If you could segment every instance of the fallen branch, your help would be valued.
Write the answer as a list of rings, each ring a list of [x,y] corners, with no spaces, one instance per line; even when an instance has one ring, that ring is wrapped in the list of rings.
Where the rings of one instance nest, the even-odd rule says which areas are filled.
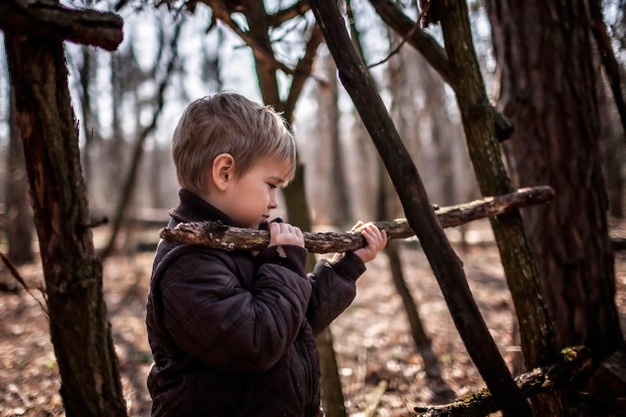
[[[229,227],[219,222],[201,222],[199,223],[182,223],[173,228],[165,228],[160,231],[161,238],[172,243],[183,243],[200,245],[229,251],[236,250],[257,250],[265,248],[269,242],[269,231]],[[499,215],[528,206],[548,203],[554,198],[554,190],[548,186],[538,186],[520,189],[515,192],[495,197],[488,197],[461,205],[438,208],[435,212],[441,225],[445,228],[457,226],[475,220]],[[340,232],[304,232],[305,247],[311,252],[316,253],[345,252],[356,249],[365,245],[365,240],[358,231]],[[376,226],[385,231],[390,239],[399,239],[411,237],[415,235],[405,218],[391,221],[375,222]]]
[[[592,358],[591,352],[584,346],[569,347],[562,350],[558,362],[548,367],[537,368],[516,378],[515,380],[522,393],[527,397],[544,392],[552,391],[566,384],[577,374],[591,366]],[[449,404],[425,407],[415,407],[414,410],[419,413],[418,417],[481,417],[486,416],[499,410],[488,390],[485,389],[458,399]]]

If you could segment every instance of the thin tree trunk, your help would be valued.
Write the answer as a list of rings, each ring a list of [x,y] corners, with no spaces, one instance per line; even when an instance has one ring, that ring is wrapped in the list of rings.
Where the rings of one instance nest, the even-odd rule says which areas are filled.
[[[416,47],[454,90],[461,113],[471,160],[482,195],[506,194],[510,189],[510,181],[503,166],[496,138],[502,139],[502,134],[509,130],[498,122],[500,113],[494,111],[489,102],[473,46],[465,1],[449,0],[441,2],[439,15],[444,34],[445,49],[432,37],[420,29],[418,25],[401,12],[391,0],[370,0],[380,16],[412,45]],[[556,353],[553,325],[543,301],[537,267],[534,262],[519,213],[510,213],[493,220],[491,224],[499,250],[507,281],[515,307],[516,316],[520,327],[521,345],[527,367],[535,367],[550,362]]]
[[[394,285],[401,298],[407,317],[415,347],[423,359],[425,372],[429,383],[429,388],[437,395],[437,399],[441,401],[451,400],[456,395],[442,377],[439,359],[433,350],[431,341],[420,316],[418,305],[412,295],[405,278],[397,242],[389,241],[385,249],[389,262],[389,267]],[[419,145],[420,136],[417,122],[408,117],[408,109],[412,109],[415,105],[414,98],[420,87],[430,89],[433,83],[418,83],[415,87],[408,81],[411,69],[407,67],[406,53],[400,53],[390,60],[388,73],[389,87],[392,92],[392,102],[390,108],[391,116],[410,152],[412,143]],[[393,186],[381,162],[378,160],[379,176],[379,188],[377,208],[377,219],[393,218],[401,210],[399,201],[393,190]],[[436,111],[430,106],[426,105],[420,113],[424,115],[430,120]],[[421,156],[421,151],[413,152],[415,160]],[[389,37],[394,41],[394,34],[389,32]],[[435,181],[440,182],[440,176],[435,176]],[[429,97],[424,100],[431,102]],[[446,176],[445,171],[442,176]]]
[[[110,237],[101,254],[103,259],[112,255],[115,249],[118,236],[125,221],[125,213],[131,201],[133,194],[144,152],[144,143],[151,133],[156,129],[158,120],[161,114],[165,104],[165,89],[169,86],[170,77],[175,67],[178,57],[178,48],[177,44],[182,26],[182,20],[177,23],[169,45],[171,55],[164,74],[158,86],[155,98],[155,106],[150,124],[143,128],[137,136],[133,148],[129,167],[119,198],[115,211],[112,224]]]
[[[331,196],[334,203],[330,208],[329,212],[332,219],[332,224],[341,227],[347,227],[351,217],[350,204],[344,169],[345,163],[340,131],[340,112],[338,100],[338,84],[336,74],[336,67],[330,54],[323,61],[324,72],[328,82],[328,89],[324,92],[326,96],[327,108],[320,111],[327,112],[330,150],[330,166],[328,171],[330,174],[330,180],[327,185],[330,189],[327,195]]]
[[[322,395],[325,415],[329,417],[334,416],[347,416],[347,412],[345,406],[345,399],[343,393],[336,355],[334,349],[332,332],[329,326],[316,339],[317,344],[320,355],[320,359],[322,380]]]
[[[484,195],[506,193],[512,188],[504,167],[494,128],[493,112],[486,93],[482,76],[473,47],[466,2],[462,0],[444,0],[440,16],[446,50],[453,76],[452,87],[455,93],[463,122],[470,155],[481,191]],[[512,294],[526,367],[534,368],[552,361],[557,353],[554,336],[553,324],[543,300],[538,271],[527,241],[520,213],[509,213],[491,221],[492,227],[504,268],[508,286]],[[538,414],[558,416],[561,408],[558,392],[534,400],[533,405]]]
[[[318,110],[317,114],[318,118],[316,129],[313,157],[306,163],[309,174],[308,181],[311,186],[312,203],[316,224],[332,225],[342,228],[347,227],[350,219],[350,204],[344,171],[343,152],[340,135],[340,110],[338,104],[338,82],[336,76],[336,69],[330,53],[318,56],[319,65],[323,73],[324,81],[319,83],[316,92]]]
[[[85,186],[81,172],[76,123],[68,89],[68,76],[62,40],[52,37],[34,39],[5,31],[5,42],[12,85],[15,89],[17,118],[22,136],[45,280],[50,332],[61,377],[61,392],[67,417],[108,416],[127,416],[118,363],[106,314],[106,307],[102,290],[102,266],[95,254],[89,220]]]
[[[256,42],[257,49],[253,48],[255,55],[255,65],[262,97],[265,104],[273,106],[277,111],[282,112],[285,119],[290,127],[293,121],[293,113],[303,85],[309,74],[316,51],[322,39],[319,29],[315,27],[311,32],[311,36],[307,44],[305,53],[298,63],[292,79],[291,87],[286,100],[281,100],[278,88],[278,81],[275,67],[266,59],[259,59],[272,50],[269,34],[270,29],[268,17],[262,2],[254,0],[247,0],[246,15],[249,21],[250,30]],[[317,339],[322,371],[322,398],[328,417],[346,417],[342,390],[330,329],[326,329]],[[298,160],[296,175],[284,192],[286,201],[288,221],[304,230],[310,230],[312,225],[309,206],[306,196],[303,165]],[[310,255],[308,261],[308,269],[312,269],[315,262],[314,255]]]

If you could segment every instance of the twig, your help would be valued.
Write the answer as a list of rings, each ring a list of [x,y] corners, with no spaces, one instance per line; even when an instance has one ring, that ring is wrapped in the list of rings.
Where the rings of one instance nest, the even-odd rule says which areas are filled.
[[[410,37],[414,35],[414,34],[419,28],[419,23],[416,23],[414,27],[407,33],[403,37],[401,41],[393,50],[388,53],[386,57],[379,61],[366,66],[370,69],[383,64],[387,62],[393,55],[397,54],[400,50],[407,42]]]
[[[371,394],[367,407],[363,414],[363,417],[374,417],[377,411],[381,400],[387,388],[388,384],[386,380],[381,380],[378,384],[376,388]]]
[[[6,256],[0,252],[0,258],[11,274],[25,290],[40,306],[46,315],[48,315],[48,310],[46,306],[35,296],[24,280],[19,272],[12,264]]]
[[[258,250],[266,247],[269,243],[269,231],[229,227],[219,222],[202,222],[200,223],[182,223],[173,228],[165,228],[160,231],[161,238],[173,243],[184,243],[200,245],[229,251],[236,250]],[[554,190],[548,186],[538,186],[520,189],[515,192],[495,197],[488,197],[468,203],[459,205],[439,208],[434,211],[442,227],[446,228],[453,227],[478,219],[500,215],[524,207],[551,202],[554,196]],[[344,252],[356,249],[365,245],[365,240],[357,230],[343,233],[333,232],[320,232],[316,233],[304,232],[305,247],[311,252],[316,253]],[[401,239],[411,237],[415,234],[405,218],[390,221],[376,222],[376,226],[387,233],[388,237],[392,239]]]

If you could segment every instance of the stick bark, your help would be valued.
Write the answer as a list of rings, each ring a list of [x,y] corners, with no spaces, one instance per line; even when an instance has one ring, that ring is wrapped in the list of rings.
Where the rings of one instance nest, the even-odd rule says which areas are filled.
[[[269,243],[269,231],[229,227],[219,222],[201,222],[199,223],[182,223],[173,228],[165,228],[160,231],[161,238],[173,243],[183,243],[199,245],[230,251],[237,250],[257,250],[265,248]],[[476,200],[469,203],[435,209],[435,213],[442,227],[446,228],[458,226],[471,221],[488,217],[492,217],[528,206],[551,202],[555,194],[550,186],[537,186],[520,189],[508,194]],[[304,232],[305,246],[311,253],[319,253],[342,252],[357,249],[365,244],[364,238],[356,230],[347,232]],[[385,231],[390,239],[403,239],[416,235],[405,218],[374,223],[381,229]]]
[[[576,346],[563,349],[559,360],[552,366],[536,368],[514,379],[522,392],[527,398],[539,393],[552,391],[568,384],[575,375],[591,367],[592,355],[590,350],[583,346]],[[448,404],[414,408],[419,417],[484,417],[499,410],[488,390],[485,389],[458,399]]]

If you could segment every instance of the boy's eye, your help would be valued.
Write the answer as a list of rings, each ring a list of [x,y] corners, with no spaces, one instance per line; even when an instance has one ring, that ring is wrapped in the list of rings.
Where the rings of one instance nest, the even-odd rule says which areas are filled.
[[[277,187],[277,185],[270,183],[268,183],[268,186],[272,189],[278,188]]]

